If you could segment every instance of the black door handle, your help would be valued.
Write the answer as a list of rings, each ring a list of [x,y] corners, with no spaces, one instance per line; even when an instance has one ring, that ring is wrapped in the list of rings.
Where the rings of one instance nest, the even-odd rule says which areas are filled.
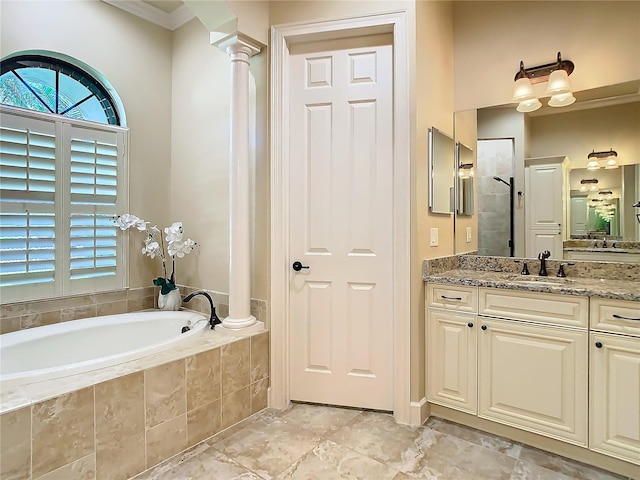
[[[293,270],[297,272],[303,269],[308,269],[311,267],[303,265],[300,261],[294,261],[292,265]]]

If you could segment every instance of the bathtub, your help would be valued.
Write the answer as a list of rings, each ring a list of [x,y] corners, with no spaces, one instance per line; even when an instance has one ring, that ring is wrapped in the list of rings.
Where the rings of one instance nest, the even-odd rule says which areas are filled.
[[[208,325],[207,318],[198,313],[185,311],[172,312],[146,311],[70,321],[0,335],[0,388],[65,377],[94,370],[141,358],[167,349],[179,342],[183,342],[202,334]],[[183,326],[190,326],[189,332],[181,333]]]

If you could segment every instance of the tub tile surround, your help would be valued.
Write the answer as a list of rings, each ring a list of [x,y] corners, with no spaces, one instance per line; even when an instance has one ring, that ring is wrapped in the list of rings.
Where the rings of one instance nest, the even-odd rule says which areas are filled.
[[[128,479],[266,408],[266,389],[268,385],[268,331],[242,337],[228,337],[207,329],[202,336],[172,351],[163,352],[121,365],[71,377],[19,386],[2,393],[0,478],[4,480],[24,479],[33,480]]]
[[[507,257],[493,257],[470,255],[458,255],[427,260],[423,261],[423,280],[433,282],[546,292],[636,301],[640,300],[640,264],[611,262],[571,261],[576,265],[565,268],[567,277],[562,279],[555,276],[562,261],[547,260],[548,277],[538,277],[539,260]],[[519,281],[536,279],[560,283],[560,285],[538,284],[529,283],[524,285]],[[530,272],[529,276],[521,276],[522,261],[526,261]]]

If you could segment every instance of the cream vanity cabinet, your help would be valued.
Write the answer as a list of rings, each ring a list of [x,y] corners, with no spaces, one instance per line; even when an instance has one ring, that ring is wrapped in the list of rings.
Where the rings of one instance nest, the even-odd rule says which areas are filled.
[[[428,283],[427,288],[427,334],[428,360],[427,399],[431,402],[475,414],[480,417],[583,446],[587,446],[588,320],[588,298],[489,288],[454,287]],[[461,298],[478,299],[477,307],[466,303]]]
[[[640,306],[638,302],[592,298],[590,321],[590,448],[595,451],[640,465]]]
[[[427,399],[431,402],[473,414],[477,412],[477,332],[479,327],[477,316],[477,287],[428,284],[426,293],[427,315],[427,379]]]

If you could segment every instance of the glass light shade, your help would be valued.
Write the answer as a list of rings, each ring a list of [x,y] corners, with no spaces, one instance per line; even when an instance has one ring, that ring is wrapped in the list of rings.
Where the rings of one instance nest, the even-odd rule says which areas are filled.
[[[580,188],[580,191],[584,192],[587,191],[587,187],[584,185],[583,184]]]
[[[595,191],[599,188],[595,185],[591,185],[590,189],[591,191]]]
[[[514,92],[512,102],[521,102],[532,99],[536,98],[530,79],[526,77],[517,79],[514,85]]]
[[[521,101],[517,107],[517,111],[522,113],[535,111],[535,110],[539,109],[542,105],[538,99],[534,97],[533,99],[525,100]]]
[[[566,106],[570,105],[576,101],[575,97],[574,97],[570,91],[569,93],[557,94],[552,96],[547,104],[552,107],[559,107]]]
[[[587,168],[589,170],[595,170],[599,169],[599,165],[597,161],[589,161]]]
[[[561,69],[552,71],[549,77],[547,90],[545,94],[547,96],[552,96],[561,94],[570,93],[571,89],[568,77],[568,73],[564,70]]]

